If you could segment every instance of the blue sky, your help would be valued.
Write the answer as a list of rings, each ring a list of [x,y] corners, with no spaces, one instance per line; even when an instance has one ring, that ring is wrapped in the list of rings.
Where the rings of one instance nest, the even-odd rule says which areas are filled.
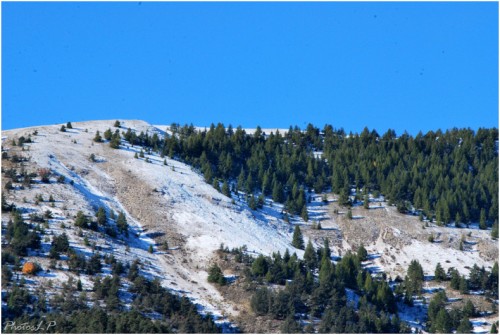
[[[498,123],[498,3],[389,2],[381,3],[342,2],[338,3],[170,3],[144,2],[110,3],[42,3],[2,2],[2,129],[9,129],[37,125],[99,119],[142,119],[156,124],[187,123],[204,126],[219,122],[247,127],[287,128],[290,124],[304,128],[308,122],[321,127],[326,124],[358,133],[366,126],[381,132],[391,128],[399,134],[406,130],[410,133],[455,127],[496,127]]]

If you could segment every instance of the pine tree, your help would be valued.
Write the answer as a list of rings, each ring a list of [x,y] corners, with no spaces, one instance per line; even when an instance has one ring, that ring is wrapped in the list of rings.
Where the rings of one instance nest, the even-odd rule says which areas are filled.
[[[493,226],[492,225],[491,237],[494,239],[498,239],[499,237],[499,233],[498,220],[495,220]]]
[[[116,222],[117,227],[120,233],[124,233],[127,237],[128,235],[128,224],[125,215],[123,211],[122,210],[119,214],[117,219]]]
[[[311,242],[311,240],[309,240],[305,249],[304,256],[304,261],[307,267],[311,270],[315,269],[317,266],[317,256],[313,246]]]
[[[304,248],[304,242],[302,234],[299,226],[297,225],[296,225],[294,230],[292,242],[292,246],[296,247],[295,248],[303,250]]]
[[[368,256],[367,250],[365,248],[363,244],[361,244],[358,249],[357,252],[358,257],[360,261],[366,261]]]
[[[282,186],[279,182],[275,182],[273,187],[272,194],[273,201],[280,203],[282,203],[284,199],[283,190]]]
[[[153,245],[151,244],[150,243],[148,250],[148,252],[152,254],[154,251]]]
[[[498,334],[498,331],[496,322],[494,322],[491,327],[490,332],[492,334]]]
[[[261,254],[254,260],[252,264],[251,271],[254,276],[258,276],[260,277],[265,275],[268,271],[268,263],[265,257]]]
[[[72,129],[73,128],[71,122],[67,122],[66,127],[68,129]]]
[[[301,212],[301,216],[304,221],[307,222],[308,222],[309,218],[307,208],[305,204],[302,208]]]
[[[231,196],[229,185],[227,181],[228,180],[224,180],[224,182],[222,188],[222,193],[228,197],[232,197]]]
[[[61,133],[62,132],[66,132],[66,128],[63,124],[60,128]]]
[[[483,230],[485,230],[487,228],[486,221],[486,212],[484,208],[482,208],[480,214],[479,228]]]
[[[113,134],[110,128],[108,128],[103,134],[105,140],[111,140]]]
[[[417,295],[421,292],[423,284],[424,276],[422,267],[417,260],[412,260],[408,268],[407,275],[405,279],[405,284],[406,290],[409,296]]]
[[[302,328],[298,322],[294,320],[293,316],[291,313],[285,320],[282,324],[280,329],[281,333],[286,334],[293,334],[302,333]]]
[[[330,260],[331,256],[331,250],[329,246],[329,239],[326,237],[325,236],[324,243],[322,251],[322,258],[326,258],[326,259]]]
[[[104,226],[105,225],[107,221],[106,212],[104,208],[105,207],[99,207],[99,208],[96,214],[97,219],[97,223],[102,226]]]
[[[217,283],[222,286],[226,284],[226,280],[222,272],[222,271],[218,265],[214,263],[210,268],[209,270],[208,281],[213,283]]]
[[[352,210],[350,209],[349,208],[346,215],[347,219],[352,220],[353,218],[352,214]]]
[[[435,280],[439,282],[446,280],[446,274],[440,263],[438,262],[435,268],[435,274],[434,272],[435,278]]]
[[[369,197],[367,193],[364,197],[363,206],[365,209],[369,209]]]
[[[96,131],[96,134],[93,140],[95,142],[103,142],[101,135],[100,136],[99,131]]]

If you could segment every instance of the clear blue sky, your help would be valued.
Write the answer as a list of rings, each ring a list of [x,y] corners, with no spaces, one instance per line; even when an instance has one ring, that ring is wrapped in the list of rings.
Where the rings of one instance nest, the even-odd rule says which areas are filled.
[[[166,3],[144,2],[112,3],[36,3],[2,2],[2,129],[94,119],[142,119],[156,124],[189,123],[203,126],[219,122],[235,126],[285,128],[291,125],[305,126],[309,122],[320,127],[327,123],[347,131],[360,132],[365,126],[383,132],[391,127],[399,134],[406,130],[411,133],[455,127],[498,127],[498,3],[394,3]]]

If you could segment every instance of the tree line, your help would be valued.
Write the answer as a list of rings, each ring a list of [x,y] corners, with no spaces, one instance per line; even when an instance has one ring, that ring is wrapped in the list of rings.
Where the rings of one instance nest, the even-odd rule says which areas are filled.
[[[491,226],[498,216],[498,130],[481,128],[477,131],[465,129],[438,130],[412,136],[405,133],[398,137],[392,129],[380,136],[375,130],[370,131],[366,128],[359,134],[346,134],[343,129],[335,129],[329,124],[321,130],[309,124],[305,130],[295,127],[282,134],[278,131],[265,135],[259,126],[254,134],[248,134],[240,127],[225,126],[220,123],[198,132],[193,126],[173,124],[170,129],[173,135],[162,138],[155,133],[151,135],[142,132],[138,135],[130,129],[122,133],[124,139],[133,145],[143,146],[164,156],[175,157],[199,169],[209,184],[220,185],[232,185],[232,191],[240,190],[250,194],[260,192],[278,202],[285,203],[288,211],[293,214],[302,215],[307,202],[306,191],[324,192],[330,190],[339,194],[339,201],[345,205],[351,205],[351,188],[356,188],[358,197],[365,196],[370,192],[377,195],[381,193],[403,213],[416,209],[429,219],[434,219],[438,224],[480,222]],[[321,152],[320,157],[314,153]]]

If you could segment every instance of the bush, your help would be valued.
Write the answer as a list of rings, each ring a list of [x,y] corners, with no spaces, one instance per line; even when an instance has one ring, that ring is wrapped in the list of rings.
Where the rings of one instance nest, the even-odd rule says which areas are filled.
[[[34,275],[40,270],[39,266],[35,263],[31,262],[27,262],[23,265],[22,272],[23,274],[30,275]]]
[[[50,169],[46,168],[42,168],[38,170],[38,173],[41,179],[41,182],[44,183],[49,183],[50,181],[51,174],[52,174]]]
[[[226,284],[226,280],[220,268],[217,264],[213,264],[209,269],[208,282],[214,283],[218,283],[220,285],[224,285]]]

